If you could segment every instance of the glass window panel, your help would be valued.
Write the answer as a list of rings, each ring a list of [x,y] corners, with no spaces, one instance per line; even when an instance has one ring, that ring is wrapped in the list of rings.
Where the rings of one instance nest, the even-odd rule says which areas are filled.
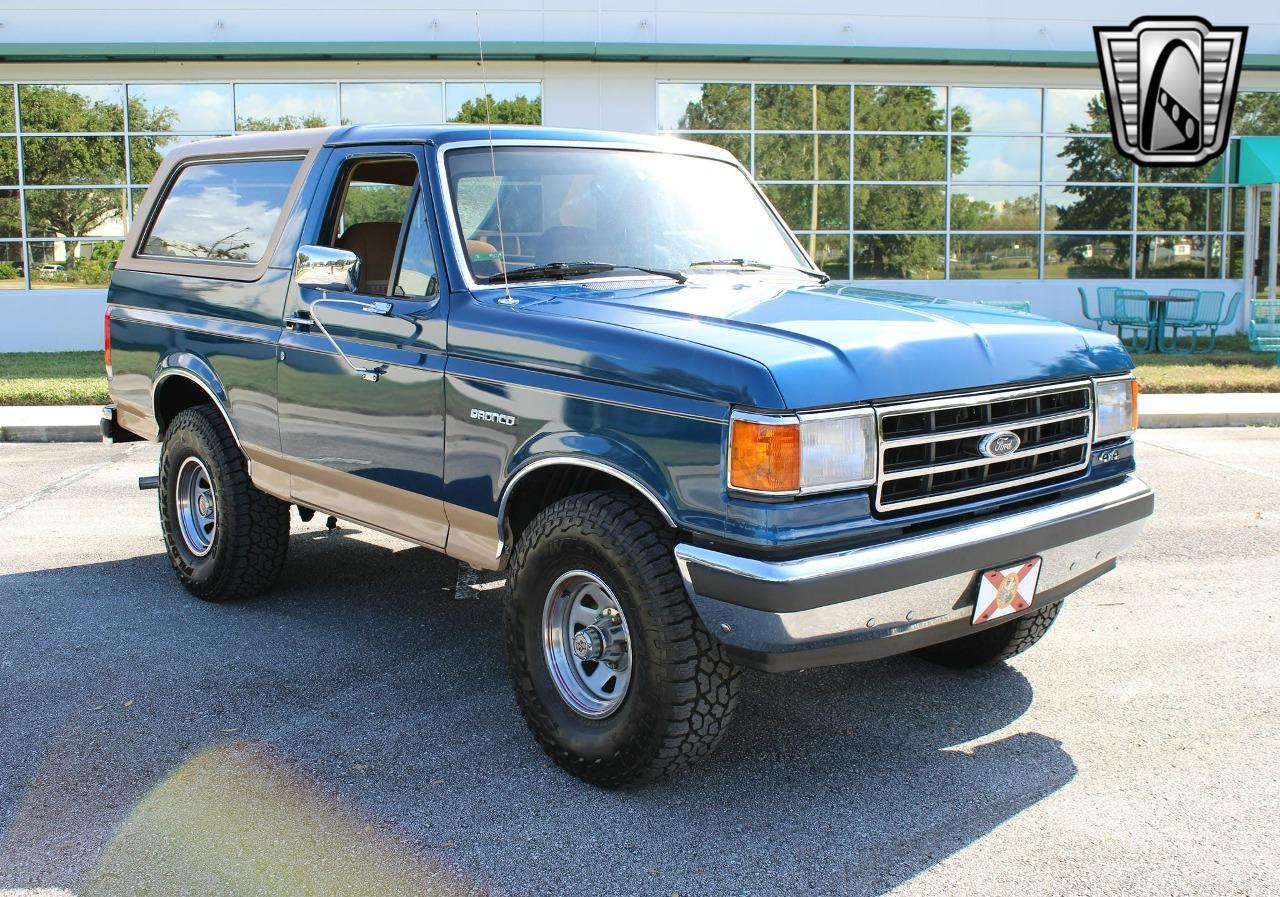
[[[849,188],[845,185],[789,185],[765,184],[762,188],[792,230],[849,230]]]
[[[1205,183],[1220,184],[1225,183],[1227,166],[1221,163],[1221,158],[1193,167],[1161,167],[1139,166],[1137,169],[1139,182],[1162,183]]]
[[[16,149],[17,138],[0,138],[0,184],[13,185],[18,183],[18,171]]]
[[[299,160],[202,163],[189,165],[182,169],[155,218],[142,253],[169,257],[256,263],[264,253],[300,164]]]
[[[1085,182],[1127,182],[1132,180],[1133,165],[1119,155],[1110,137],[1081,137],[1066,138],[1049,137],[1044,140],[1044,177],[1047,182],[1062,181]]]
[[[152,179],[162,160],[175,148],[211,138],[206,136],[147,135],[140,137],[130,137],[128,141],[130,157],[130,176],[133,184],[148,184]]]
[[[1227,240],[1226,261],[1226,269],[1224,276],[1230,278],[1242,278],[1244,263],[1244,239],[1239,236],[1229,236]]]
[[[118,84],[88,85],[26,84],[19,87],[19,110],[23,132],[123,132],[123,86]]]
[[[878,234],[874,235],[855,235],[853,242],[853,279],[942,279],[944,272],[944,239],[942,234]]]
[[[434,248],[426,212],[419,197],[410,220],[401,262],[392,295],[425,298],[433,297],[439,293],[439,281],[436,269]]]
[[[207,133],[230,132],[235,127],[231,84],[131,84],[127,87],[129,103],[130,132],[161,131],[168,132]]]
[[[32,289],[69,289],[106,287],[109,283],[112,270],[120,251],[121,241],[90,241],[64,239],[27,243]]]
[[[797,238],[818,267],[835,280],[846,280],[850,278],[849,263],[850,237],[846,234],[841,235],[798,233]]]
[[[1250,135],[1280,135],[1280,92],[1243,92],[1238,94],[1232,124],[1233,134]]]
[[[1144,236],[1137,237],[1136,276],[1140,278],[1156,277],[1163,278],[1219,278],[1221,237],[1204,235]]]
[[[951,279],[1035,279],[1038,275],[1039,251],[1039,235],[953,235],[951,241],[952,256],[950,273]]]
[[[833,135],[802,135],[758,134],[755,139],[755,155],[756,177],[762,180],[847,180],[849,175],[849,137]]]
[[[1246,190],[1241,188],[1232,188],[1229,192],[1229,206],[1228,229],[1232,231],[1243,231],[1245,219],[1244,211]]]
[[[24,191],[28,230],[31,237],[84,237],[123,236],[127,229],[125,205],[125,191],[121,189],[29,189]]]
[[[1140,187],[1138,193],[1137,230],[1142,231],[1198,231],[1221,230],[1222,191],[1216,188]]]
[[[1108,230],[1130,230],[1132,218],[1132,190],[1128,187],[1067,186],[1061,187],[1045,186],[1045,230],[1074,230],[1085,231]]]
[[[22,237],[20,202],[18,190],[0,190],[0,238],[18,238]]]
[[[757,130],[778,130],[799,131],[822,130],[847,130],[849,126],[850,97],[848,86],[830,85],[765,84],[755,86],[755,126]]]
[[[746,167],[750,168],[750,135],[733,133],[703,133],[682,135],[683,139],[687,139],[719,147],[728,150]]]
[[[125,182],[124,137],[84,136],[68,137],[22,137],[23,162],[25,183],[30,185],[121,184]]]
[[[1040,229],[1040,197],[1038,188],[1023,186],[974,186],[953,188],[951,195],[951,231],[981,230],[1035,231]]]
[[[344,83],[340,86],[342,123],[385,123],[408,122],[438,123],[444,121],[443,86],[440,82],[385,82],[381,83]]]
[[[24,272],[23,244],[18,242],[0,243],[0,290],[21,290],[26,288]]]
[[[1023,88],[953,87],[951,91],[951,124],[954,131],[991,132],[1039,132],[1041,127],[1041,98],[1039,89]]]
[[[706,83],[665,83],[659,85],[658,102],[658,126],[660,130],[745,130],[751,128],[751,86],[746,84]]]
[[[859,185],[854,190],[854,227],[859,230],[939,230],[945,228],[945,187],[939,186],[880,185]]]
[[[139,208],[145,196],[146,192],[146,188],[134,188],[129,190],[130,212],[132,216],[136,217]]]
[[[855,88],[854,105],[855,129],[863,131],[940,131],[946,128],[946,88],[922,86],[884,86],[860,85]]]
[[[1096,234],[1092,235],[1048,235],[1044,236],[1044,261],[1043,278],[1048,279],[1107,279],[1128,278],[1130,269],[1130,236]]]
[[[15,130],[14,116],[13,91],[12,85],[0,84],[0,131],[6,131],[11,132]]]
[[[1109,118],[1103,93],[1097,90],[1061,89],[1052,89],[1045,90],[1045,131],[1050,133],[1059,132],[1079,133],[1084,132],[1107,134],[1110,130]]]
[[[322,83],[240,83],[234,87],[235,121],[237,130],[264,131],[313,127],[338,124],[337,85]]]
[[[541,85],[536,82],[490,82],[486,85],[478,82],[457,82],[445,84],[445,108],[447,120],[453,122],[483,123],[490,121],[495,124],[523,124],[538,125],[542,124],[541,105]],[[492,103],[487,112],[484,100],[486,86]]]
[[[952,150],[951,169],[955,181],[1039,181],[1040,175],[1041,141],[1039,137],[966,137],[952,137]]]
[[[894,180],[917,181],[945,181],[946,159],[946,145],[943,136],[881,136],[858,136],[854,138],[854,150],[855,180],[876,181]]]

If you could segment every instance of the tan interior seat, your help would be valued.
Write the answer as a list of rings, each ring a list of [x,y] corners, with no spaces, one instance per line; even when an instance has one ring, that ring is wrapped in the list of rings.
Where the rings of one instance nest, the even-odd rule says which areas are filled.
[[[344,231],[336,242],[336,247],[355,253],[360,258],[361,266],[359,281],[359,292],[374,295],[386,295],[401,227],[401,222],[374,222],[354,223]]]

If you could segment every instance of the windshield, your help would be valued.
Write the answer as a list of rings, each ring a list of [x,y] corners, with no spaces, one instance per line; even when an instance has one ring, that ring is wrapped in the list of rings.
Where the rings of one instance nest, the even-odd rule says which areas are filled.
[[[741,270],[812,268],[742,171],[733,165],[712,159],[659,152],[548,146],[542,147],[495,146],[469,148],[450,151],[445,156],[449,187],[471,274],[479,282],[492,282],[526,268],[535,276],[543,266],[560,266],[561,276],[605,276],[610,269]],[[600,263],[600,270],[584,270],[582,263]]]

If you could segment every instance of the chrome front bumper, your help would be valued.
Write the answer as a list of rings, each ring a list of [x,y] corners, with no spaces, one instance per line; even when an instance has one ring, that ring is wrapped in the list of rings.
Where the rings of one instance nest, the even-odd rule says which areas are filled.
[[[985,628],[970,626],[980,572],[1040,555],[1043,561],[1033,610],[1049,605],[1113,568],[1116,558],[1135,542],[1154,507],[1154,495],[1144,481],[1130,475],[1117,484],[1049,504],[969,522],[884,543],[799,559],[779,561],[743,557],[681,543],[674,551],[688,594],[704,623],[739,662],[755,668],[776,671],[877,658],[948,640]]]

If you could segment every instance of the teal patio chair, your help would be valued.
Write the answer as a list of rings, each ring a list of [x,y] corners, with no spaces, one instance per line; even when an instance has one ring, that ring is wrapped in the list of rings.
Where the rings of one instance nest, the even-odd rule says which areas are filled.
[[[1192,320],[1178,327],[1191,333],[1191,343],[1190,352],[1195,353],[1198,334],[1207,333],[1209,338],[1208,347],[1202,351],[1207,354],[1214,350],[1217,332],[1220,327],[1230,325],[1236,319],[1243,297],[1243,292],[1236,292],[1228,304],[1225,300],[1225,293],[1220,291],[1201,292]]]
[[[1149,352],[1154,350],[1157,336],[1155,323],[1151,315],[1147,291],[1129,288],[1100,288],[1099,292],[1100,296],[1103,289],[1114,289],[1114,322],[1117,326],[1120,339],[1124,341],[1126,328],[1132,330],[1131,347],[1134,352]],[[1145,334],[1145,343],[1139,345],[1138,338],[1140,333]]]
[[[1280,366],[1280,302],[1272,301],[1254,301],[1251,319],[1248,331],[1250,346],[1253,351],[1276,353],[1276,363]]]
[[[1094,322],[1098,330],[1102,330],[1104,325],[1115,325],[1116,308],[1115,295],[1118,288],[1112,287],[1097,287],[1097,300],[1098,310],[1096,315],[1090,314],[1087,293],[1084,287],[1077,287],[1080,297],[1083,316],[1088,320]]]
[[[1177,348],[1179,329],[1188,329],[1196,319],[1202,297],[1209,298],[1213,293],[1202,293],[1198,289],[1179,288],[1167,290],[1167,294],[1172,297],[1182,297],[1193,301],[1187,302],[1172,302],[1164,305],[1164,327],[1172,329],[1172,338],[1167,340],[1163,327],[1157,335],[1161,352],[1186,354]],[[1195,333],[1191,338],[1191,347],[1187,352],[1195,349]]]

